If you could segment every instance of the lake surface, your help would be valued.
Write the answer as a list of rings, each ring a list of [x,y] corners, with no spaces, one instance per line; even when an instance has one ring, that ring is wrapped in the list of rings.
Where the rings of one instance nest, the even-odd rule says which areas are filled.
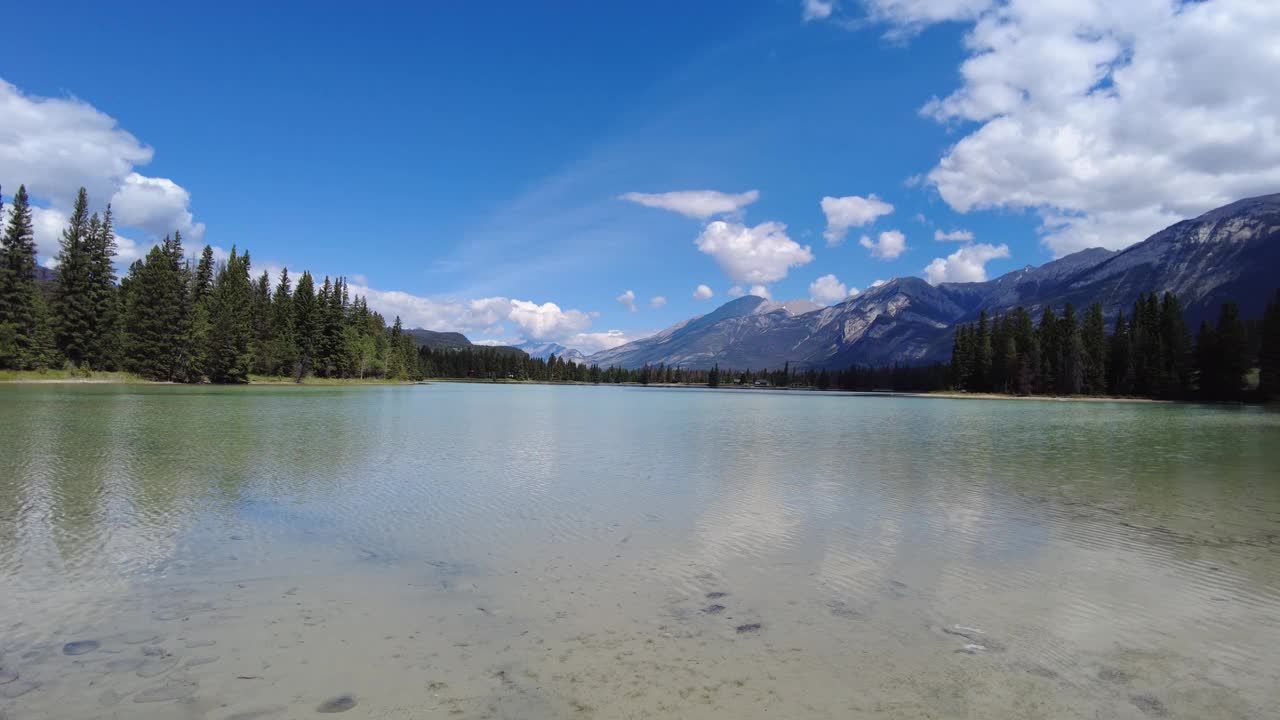
[[[1265,718],[1280,708],[1280,414],[1259,409],[1180,405],[950,400],[755,391],[438,384],[418,387],[240,388],[137,386],[0,386],[0,718],[301,718],[354,705],[343,718]]]

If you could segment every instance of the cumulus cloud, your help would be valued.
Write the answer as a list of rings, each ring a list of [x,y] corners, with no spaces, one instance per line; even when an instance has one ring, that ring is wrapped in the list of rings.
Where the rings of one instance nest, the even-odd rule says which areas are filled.
[[[692,295],[693,299],[699,301],[710,299],[714,294],[711,288],[705,284],[699,284]]]
[[[803,18],[806,22],[825,19],[831,16],[834,8],[834,0],[803,0]]]
[[[613,348],[631,342],[634,338],[617,329],[602,332],[588,333],[578,333],[568,337],[563,342],[566,346],[578,349],[585,354],[589,354],[600,351]]]
[[[951,242],[971,242],[974,238],[974,234],[970,231],[957,229],[949,232],[945,232],[939,229],[934,232],[934,241]]]
[[[736,212],[755,202],[759,197],[759,192],[755,190],[737,194],[733,194],[710,190],[699,190],[695,191],[677,191],[653,194],[634,192],[625,193],[619,198],[649,207],[669,210],[692,218],[703,219]]]
[[[809,246],[801,246],[786,235],[786,225],[776,222],[765,222],[750,228],[740,223],[713,221],[706,226],[695,242],[700,251],[713,257],[732,281],[744,284],[766,284],[785,278],[790,268],[807,264],[814,259]]]
[[[0,186],[12,189],[23,183],[35,201],[33,212],[39,252],[47,259],[57,252],[57,241],[79,187],[85,187],[96,210],[111,201],[118,228],[135,228],[147,236],[148,244],[144,248],[126,236],[121,242],[121,260],[127,261],[126,251],[136,257],[158,237],[179,229],[198,242],[204,227],[191,218],[189,193],[171,180],[142,176],[135,169],[150,163],[155,152],[119,126],[115,119],[74,97],[50,98],[28,95],[4,80],[0,80]]]
[[[147,177],[134,172],[124,177],[122,185],[110,199],[115,219],[120,225],[136,227],[144,231],[151,237],[162,237],[176,230],[182,232],[185,238],[195,244],[202,242],[205,227],[203,223],[196,223],[189,209],[190,201],[189,192],[169,179]]]
[[[757,284],[750,287],[747,294],[763,298],[767,300],[772,298],[769,288],[766,286],[761,284]]]
[[[814,302],[825,305],[830,305],[838,302],[850,296],[858,294],[857,288],[850,289],[833,274],[827,274],[813,281],[809,286],[810,297]]]
[[[1280,4],[1250,0],[1114,2],[1110,0],[975,2],[871,1],[872,16],[904,27],[946,20],[974,21],[965,41],[968,57],[960,68],[961,84],[953,93],[925,104],[922,113],[944,123],[964,123],[965,135],[948,149],[926,178],[951,207],[961,212],[991,208],[1031,209],[1041,214],[1043,241],[1058,257],[1089,246],[1122,248],[1176,221],[1243,197],[1274,192],[1280,181],[1280,56],[1272,44],[1259,39],[1280,37]]]
[[[650,307],[654,309],[658,309],[664,307],[667,303],[667,299],[663,296],[659,295],[651,298],[649,302]]]
[[[934,259],[924,270],[928,282],[935,285],[945,282],[979,282],[987,280],[986,263],[994,259],[1011,257],[1008,245],[972,244],[961,248],[947,257]]]
[[[889,260],[899,257],[906,249],[906,240],[904,234],[897,230],[891,230],[880,233],[878,239],[874,241],[868,236],[864,235],[861,239],[859,245],[870,250],[873,257]]]
[[[538,303],[531,301],[494,297],[463,301],[422,297],[399,291],[386,291],[350,283],[351,294],[364,296],[371,308],[389,318],[400,316],[405,327],[446,331],[481,332],[505,323],[512,323],[529,339],[562,341],[566,338],[582,332],[592,324],[590,314],[577,310],[565,310],[553,302]]]
[[[828,246],[836,246],[842,243],[849,228],[865,226],[875,221],[879,217],[892,213],[895,206],[881,200],[873,193],[865,197],[858,196],[834,197],[829,196],[821,198],[821,206],[827,220],[827,226],[824,235]]]
[[[728,295],[735,298],[744,296],[747,292],[740,286],[735,285],[729,288],[727,292]]]
[[[631,290],[627,290],[616,297],[616,301],[631,312],[637,312],[636,299],[636,294]]]

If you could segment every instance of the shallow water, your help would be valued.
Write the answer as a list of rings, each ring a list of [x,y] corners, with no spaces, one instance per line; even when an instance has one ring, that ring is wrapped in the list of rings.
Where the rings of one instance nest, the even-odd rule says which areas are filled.
[[[141,386],[0,386],[0,718],[297,718],[328,712],[368,718],[1262,718],[1280,708],[1280,414],[1257,409],[1137,404],[944,400],[751,391],[441,384],[420,387],[208,388]]]

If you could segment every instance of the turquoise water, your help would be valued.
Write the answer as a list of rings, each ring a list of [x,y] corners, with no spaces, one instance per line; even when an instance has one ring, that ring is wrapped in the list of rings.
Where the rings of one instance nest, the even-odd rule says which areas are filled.
[[[334,698],[350,694],[349,717],[583,718],[684,717],[1259,718],[1280,705],[1280,414],[1256,408],[1077,402],[953,400],[734,390],[436,384],[416,387],[238,388],[90,385],[0,386],[0,715],[7,718],[306,717]]]

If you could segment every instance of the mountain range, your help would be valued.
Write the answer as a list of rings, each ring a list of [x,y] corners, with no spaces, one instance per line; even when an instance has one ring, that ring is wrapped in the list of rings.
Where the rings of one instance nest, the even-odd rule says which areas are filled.
[[[986,282],[930,284],[917,277],[895,278],[827,308],[805,301],[773,302],[757,296],[740,297],[705,315],[686,320],[649,337],[587,356],[587,363],[632,368],[662,363],[690,368],[780,368],[787,362],[794,368],[841,368],[854,365],[922,364],[949,359],[955,326],[977,319],[982,310],[998,314],[1022,305],[1036,317],[1048,306],[1059,312],[1069,302],[1080,308],[1101,301],[1109,323],[1122,311],[1128,311],[1140,293],[1172,291],[1182,300],[1191,328],[1216,314],[1221,302],[1236,301],[1244,317],[1257,317],[1280,283],[1280,193],[1242,200],[1176,224],[1124,250],[1087,249],[1036,267],[1029,266]]]

